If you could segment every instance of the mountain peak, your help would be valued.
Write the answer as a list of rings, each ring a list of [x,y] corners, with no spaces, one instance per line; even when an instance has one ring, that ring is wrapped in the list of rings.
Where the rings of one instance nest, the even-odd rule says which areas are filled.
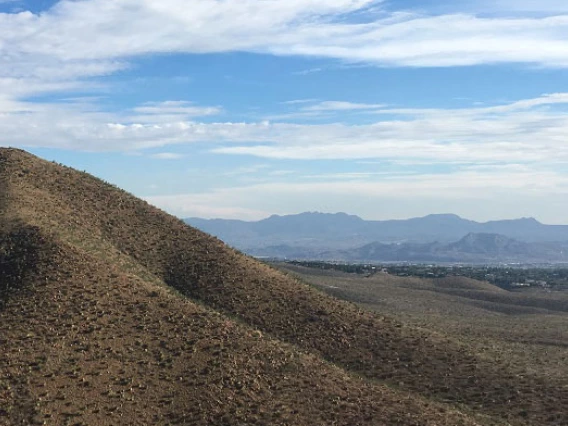
[[[523,217],[518,220],[526,223],[541,224],[538,220],[533,217]]]
[[[291,216],[302,216],[307,217],[311,216],[320,217],[334,217],[338,218],[345,217],[353,218],[357,218],[361,219],[356,215],[352,215],[344,212],[337,212],[333,213],[316,211],[310,211],[308,212],[304,212],[293,215],[288,215]],[[285,216],[280,216],[283,217]]]
[[[469,233],[457,242],[450,245],[453,249],[456,249],[465,253],[492,253],[496,255],[501,253],[506,248],[510,249],[514,248],[518,250],[521,246],[525,248],[526,244],[500,234],[492,233]]]
[[[512,219],[498,220],[494,220],[486,222],[487,225],[497,224],[501,224],[518,225],[525,226],[538,225],[542,226],[543,224],[536,219],[532,217],[522,217],[520,218]]]
[[[360,217],[356,215],[352,215],[342,212],[332,213],[328,213],[316,211],[310,211],[308,212],[303,212],[295,214],[286,215],[282,215],[274,214],[265,219],[264,219],[259,222],[268,221],[279,221],[318,220],[324,219],[333,220],[349,220],[364,221]]]
[[[467,220],[455,214],[449,213],[444,213],[442,214],[430,214],[423,217],[422,219],[440,221],[465,221]]]

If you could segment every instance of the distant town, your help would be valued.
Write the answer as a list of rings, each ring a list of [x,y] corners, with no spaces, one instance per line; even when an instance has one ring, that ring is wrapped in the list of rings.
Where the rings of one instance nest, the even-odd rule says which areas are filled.
[[[380,273],[406,277],[407,276],[425,278],[441,278],[449,276],[462,276],[483,281],[487,281],[502,288],[512,290],[531,289],[560,290],[568,290],[568,265],[505,265],[501,266],[453,265],[415,264],[408,263],[394,264],[369,264],[347,263],[315,261],[287,261],[286,263],[313,268],[328,270],[336,270],[341,272],[368,275]]]

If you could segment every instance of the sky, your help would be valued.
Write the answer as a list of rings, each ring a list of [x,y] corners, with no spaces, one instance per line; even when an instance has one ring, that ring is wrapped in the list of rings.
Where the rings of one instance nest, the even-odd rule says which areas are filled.
[[[344,212],[370,219],[400,219],[448,212],[478,221],[532,217],[549,224],[568,224],[568,2],[557,0],[380,0],[0,0],[0,146],[18,147],[101,177],[177,216],[257,220],[275,214],[292,214],[307,211]]]

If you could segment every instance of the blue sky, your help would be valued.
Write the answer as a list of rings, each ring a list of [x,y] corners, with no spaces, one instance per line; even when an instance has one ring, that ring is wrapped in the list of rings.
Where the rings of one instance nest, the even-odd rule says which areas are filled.
[[[102,177],[180,217],[190,216],[253,219],[305,211],[343,211],[370,219],[406,218],[434,213],[454,213],[478,221],[532,216],[546,223],[568,223],[568,3],[559,1],[497,0],[426,1],[322,0],[32,0],[0,0],[0,145],[19,147]]]

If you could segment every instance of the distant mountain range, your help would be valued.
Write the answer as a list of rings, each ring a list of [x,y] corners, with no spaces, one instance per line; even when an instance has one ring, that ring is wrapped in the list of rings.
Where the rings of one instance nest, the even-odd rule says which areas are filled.
[[[450,262],[473,263],[493,263],[497,262],[518,263],[542,263],[568,262],[568,244],[556,243],[531,243],[523,242],[497,234],[477,233],[470,233],[458,241],[447,244],[437,242],[429,243],[414,243],[392,244],[371,243],[358,249],[341,251],[334,253],[322,254],[324,258],[334,258],[342,260],[361,261],[405,261],[446,263]]]
[[[185,219],[187,223],[218,237],[229,244],[252,255],[284,258],[374,261],[485,262],[567,262],[564,252],[568,249],[568,225],[545,225],[532,218],[494,221],[482,223],[468,220],[452,214],[439,214],[405,220],[367,221],[356,216],[343,213],[329,214],[315,212],[284,216],[275,215],[257,222],[218,219],[208,220],[196,218]]]

